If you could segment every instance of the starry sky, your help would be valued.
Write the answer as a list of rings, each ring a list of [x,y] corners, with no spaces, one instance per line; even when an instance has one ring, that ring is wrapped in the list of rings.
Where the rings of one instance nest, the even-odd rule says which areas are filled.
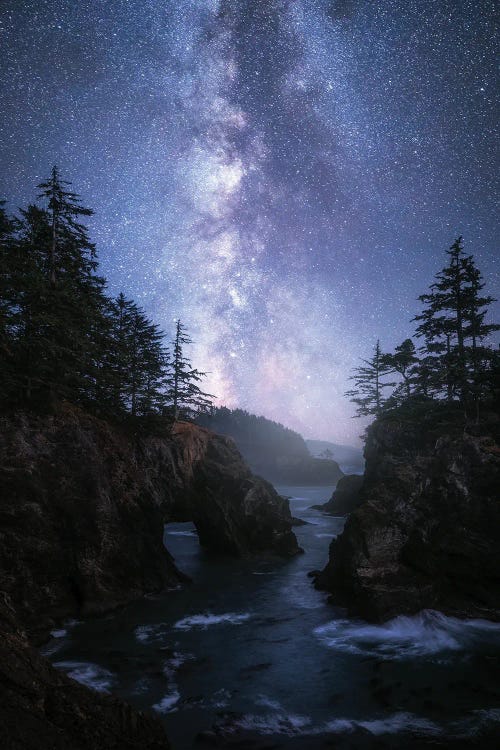
[[[387,351],[414,331],[411,319],[419,310],[418,295],[426,291],[454,238],[461,233],[493,293],[498,286],[495,211],[496,200],[495,3],[465,0],[83,0],[0,0],[2,95],[0,102],[0,194],[8,198],[11,211],[36,197],[36,186],[55,162],[95,213],[89,224],[111,292],[131,295],[170,336],[175,318],[181,317],[195,341],[190,353],[196,366],[210,372],[204,387],[218,396],[218,403],[241,407],[274,418],[308,436],[355,444],[364,425],[352,419],[353,407],[343,396],[351,368],[370,353],[378,336]]]

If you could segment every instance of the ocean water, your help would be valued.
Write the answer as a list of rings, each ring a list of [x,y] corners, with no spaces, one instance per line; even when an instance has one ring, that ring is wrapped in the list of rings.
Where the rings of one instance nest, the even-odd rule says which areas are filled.
[[[377,627],[348,617],[344,611],[329,604],[325,594],[315,590],[307,573],[326,564],[330,539],[341,532],[345,520],[324,515],[309,506],[328,500],[333,488],[281,487],[277,490],[290,497],[291,512],[308,523],[294,530],[306,553],[288,561],[219,559],[201,550],[192,524],[171,524],[165,528],[165,542],[180,569],[192,577],[193,584],[140,601],[105,617],[84,622],[71,622],[56,631],[43,650],[57,666],[93,689],[114,693],[138,708],[157,712],[164,723],[175,750],[210,746],[301,749],[334,747],[345,749],[443,747],[500,747],[500,625],[478,620],[464,622],[429,610],[412,617],[398,617]]]

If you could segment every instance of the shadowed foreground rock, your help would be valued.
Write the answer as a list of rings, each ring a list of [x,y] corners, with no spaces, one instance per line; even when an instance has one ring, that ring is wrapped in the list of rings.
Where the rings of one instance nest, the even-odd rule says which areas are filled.
[[[170,748],[160,721],[153,717],[134,710],[124,702],[92,691],[70,679],[54,668],[30,646],[25,635],[18,625],[8,599],[0,591],[0,725],[1,747],[5,750],[144,750],[166,750]]]
[[[491,435],[465,435],[462,427],[434,429],[395,418],[374,423],[369,430],[365,452],[367,463],[362,493],[362,505],[348,517],[343,533],[331,544],[329,562],[316,581],[316,585],[331,592],[333,602],[347,606],[350,612],[373,621],[381,621],[399,614],[416,612],[424,608],[433,608],[455,616],[500,620],[500,568],[498,561],[500,546],[500,449]]]
[[[56,622],[68,617],[83,617],[112,609],[145,594],[174,586],[184,579],[163,544],[163,524],[169,521],[192,520],[196,524],[201,543],[212,551],[239,555],[266,554],[292,555],[299,551],[287,502],[276,493],[271,485],[252,475],[231,441],[191,424],[180,423],[165,437],[133,438],[125,432],[69,406],[53,416],[29,416],[22,414],[0,420],[0,589],[9,594],[20,622],[35,643],[42,641]]]
[[[24,628],[34,643],[42,641],[56,622],[71,616],[81,617],[106,611],[146,594],[185,581],[163,544],[163,523],[176,520],[193,520],[202,544],[211,551],[235,555],[266,554],[293,555],[299,551],[287,502],[265,481],[253,476],[231,441],[188,423],[179,423],[163,437],[138,438],[74,408],[66,406],[53,416],[16,415],[0,420],[0,715],[1,747],[10,750],[128,750],[161,750],[169,747],[160,723],[120,701],[91,691],[57,671],[30,646]]]
[[[340,478],[331,498],[326,503],[312,506],[314,508],[320,510],[325,513],[335,516],[344,516],[354,511],[362,503],[362,496],[360,492],[364,479],[362,475],[351,474]]]

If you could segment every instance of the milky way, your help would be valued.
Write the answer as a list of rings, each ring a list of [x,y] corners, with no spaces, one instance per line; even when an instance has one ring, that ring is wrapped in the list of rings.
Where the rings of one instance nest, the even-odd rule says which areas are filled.
[[[311,436],[354,442],[361,428],[343,395],[350,369],[371,350],[378,336],[387,350],[411,333],[417,300],[444,262],[444,252],[458,234],[464,235],[467,250],[474,253],[491,292],[495,292],[495,208],[494,5],[488,2],[435,2],[291,0],[79,2],[50,0],[1,4],[4,87],[0,127],[3,149],[0,189],[17,206],[35,198],[35,186],[55,161],[96,213],[91,227],[111,289],[133,295],[170,336],[174,319],[179,315],[194,337],[193,361],[210,373],[205,386],[224,403],[263,413]]]

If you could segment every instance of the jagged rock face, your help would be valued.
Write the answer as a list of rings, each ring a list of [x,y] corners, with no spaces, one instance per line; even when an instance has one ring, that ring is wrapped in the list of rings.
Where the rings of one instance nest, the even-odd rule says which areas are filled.
[[[144,593],[179,583],[179,575],[162,542],[163,515],[159,497],[139,463],[139,455],[127,439],[104,423],[75,411],[69,410],[54,417],[39,418],[23,416],[1,420],[0,455],[2,495],[0,506],[0,589],[9,593],[22,623],[34,639],[42,638],[55,621],[68,616],[83,616],[112,608]]]
[[[211,550],[236,554],[273,552],[285,556],[295,555],[299,550],[295,536],[291,530],[292,518],[287,501],[279,495],[267,481],[253,475],[242,459],[233,440],[213,433],[189,423],[178,423],[174,429],[174,441],[176,448],[176,465],[181,468],[182,487],[175,493],[183,499],[182,505],[196,526],[201,544]],[[171,512],[171,517],[175,518],[175,507]],[[181,515],[186,516],[181,507]]]
[[[339,481],[330,499],[324,504],[313,506],[315,508],[320,510],[325,513],[336,516],[344,516],[354,511],[361,504],[362,500],[361,488],[363,484],[364,479],[362,475],[353,474],[342,477]]]
[[[362,505],[348,517],[344,531],[331,545],[329,562],[317,581],[317,585],[332,592],[332,600],[369,620],[380,621],[402,613],[413,613],[424,608],[434,608],[456,616],[500,619],[500,569],[498,562],[500,543],[500,506],[498,494],[500,483],[500,451],[491,437],[465,435],[457,431],[439,435],[415,425],[386,420],[374,424],[369,431],[366,449],[367,468],[361,493]]]
[[[108,424],[69,407],[51,417],[17,416],[0,420],[0,589],[10,594],[21,622],[35,641],[43,639],[54,622],[66,617],[99,613],[150,592],[177,585],[183,578],[163,544],[163,524],[171,520],[194,520],[202,543],[214,551],[238,554],[261,552],[292,554],[298,551],[288,506],[267,483],[252,476],[231,442],[193,425],[178,424],[171,436],[135,440]]]
[[[8,599],[0,594],[0,721],[3,750],[38,750],[45,747],[54,750],[141,750],[168,750],[170,746],[159,720],[134,710],[124,702],[92,691],[70,679],[54,668],[30,646],[25,635],[18,625]]]

